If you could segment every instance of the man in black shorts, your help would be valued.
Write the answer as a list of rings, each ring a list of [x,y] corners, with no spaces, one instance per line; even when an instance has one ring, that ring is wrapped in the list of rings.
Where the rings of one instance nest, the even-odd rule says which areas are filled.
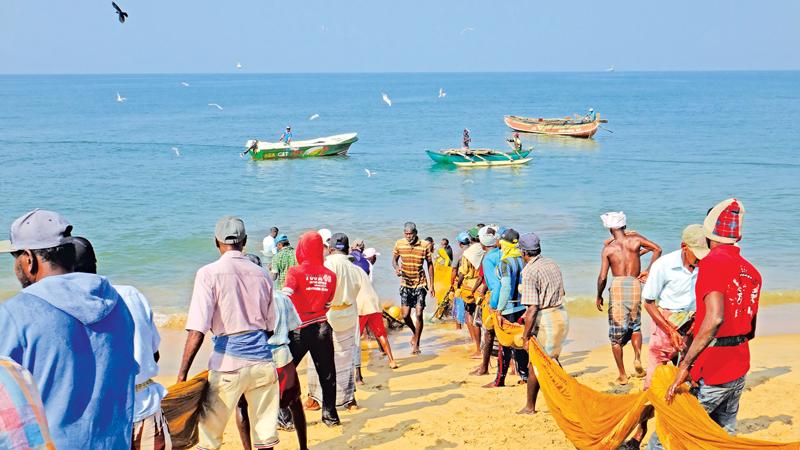
[[[425,298],[428,293],[435,298],[435,293],[433,283],[434,278],[432,258],[433,246],[426,241],[419,238],[416,225],[412,222],[407,222],[404,227],[404,238],[397,241],[394,247],[392,263],[397,275],[400,279],[400,294],[403,317],[406,324],[413,332],[411,343],[412,354],[420,354],[419,346],[423,327],[423,311],[425,307]],[[416,310],[416,327],[410,315],[412,308]],[[427,264],[428,278],[423,269],[423,264]]]

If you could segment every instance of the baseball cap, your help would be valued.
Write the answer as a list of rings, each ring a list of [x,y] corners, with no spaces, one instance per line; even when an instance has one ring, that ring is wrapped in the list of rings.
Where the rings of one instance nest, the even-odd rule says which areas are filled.
[[[345,251],[350,248],[349,243],[349,238],[343,233],[334,233],[331,237],[330,242],[330,246],[336,250]]]
[[[496,228],[487,226],[481,228],[478,234],[479,238],[481,244],[488,247],[492,247],[496,245],[498,240],[496,233]]]
[[[378,252],[377,252],[375,248],[366,248],[363,253],[364,258],[369,258],[374,256],[378,256],[382,255]]]
[[[541,251],[540,238],[534,233],[525,233],[519,237],[519,248],[524,251]]]
[[[728,244],[733,244],[742,239],[742,233],[743,217],[745,213],[745,208],[736,198],[730,198],[721,202],[714,207],[705,218],[703,226],[706,238],[718,242]]]
[[[476,227],[471,227],[467,232],[469,236],[469,237],[474,239],[479,237],[479,229]]]
[[[511,243],[515,243],[519,242],[520,235],[517,231],[511,228],[503,230],[501,234],[501,239],[507,242]]]
[[[318,234],[322,237],[323,244],[326,248],[327,247],[329,246],[329,242],[331,238],[332,234],[330,230],[326,228],[322,228],[318,230]]]
[[[246,233],[244,224],[241,218],[230,216],[225,216],[218,221],[215,228],[215,238],[221,243],[231,245],[243,242],[246,238]]]
[[[684,229],[682,233],[682,241],[694,254],[698,259],[702,259],[708,254],[710,250],[707,244],[705,233],[702,225],[698,224],[691,224]]]
[[[462,244],[468,244],[470,241],[470,236],[468,232],[462,232],[457,235],[457,241]]]
[[[280,234],[275,239],[275,244],[283,242],[289,243],[289,241],[288,236],[284,234]]]
[[[36,250],[56,247],[71,242],[72,225],[62,216],[55,212],[39,209],[35,209],[18,218],[12,223],[9,234],[10,240],[0,241],[0,252],[8,253],[23,250]]]

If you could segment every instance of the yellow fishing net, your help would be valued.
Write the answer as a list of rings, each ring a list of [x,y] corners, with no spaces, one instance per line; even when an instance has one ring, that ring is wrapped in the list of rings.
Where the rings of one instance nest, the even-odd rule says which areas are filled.
[[[520,324],[505,321],[502,326],[495,313],[488,315],[491,322],[490,329],[494,329],[497,339],[501,346],[517,348],[519,349],[523,348],[523,343],[522,334],[524,330],[524,326]]]
[[[620,445],[637,424],[643,409],[649,403],[655,407],[656,426],[661,442],[667,450],[699,449],[703,450],[800,449],[800,442],[778,443],[730,436],[708,416],[699,401],[684,388],[677,395],[669,406],[664,400],[665,392],[673,382],[677,369],[673,366],[661,366],[655,371],[650,389],[642,393],[619,395],[601,393],[582,385],[545,354],[535,339],[531,339],[529,345],[529,355],[544,396],[554,418],[569,440],[579,449],[613,449]]]
[[[207,387],[208,371],[204,371],[189,380],[170,386],[167,394],[162,400],[161,405],[163,413],[168,422],[173,449],[189,449],[198,442],[198,432],[197,427]]]

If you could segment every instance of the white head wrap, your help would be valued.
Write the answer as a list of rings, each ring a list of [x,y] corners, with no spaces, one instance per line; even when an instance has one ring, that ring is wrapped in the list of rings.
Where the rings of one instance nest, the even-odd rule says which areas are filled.
[[[608,212],[600,216],[602,220],[605,227],[611,229],[615,229],[622,228],[626,226],[626,217],[623,211],[617,212]]]
[[[331,238],[332,234],[330,230],[326,228],[323,228],[318,230],[318,234],[322,237],[324,247],[328,247],[329,246],[329,242]]]
[[[499,237],[497,235],[497,229],[492,227],[487,226],[480,229],[478,234],[480,243],[487,247],[492,247],[496,245]],[[490,234],[489,230],[494,232]]]

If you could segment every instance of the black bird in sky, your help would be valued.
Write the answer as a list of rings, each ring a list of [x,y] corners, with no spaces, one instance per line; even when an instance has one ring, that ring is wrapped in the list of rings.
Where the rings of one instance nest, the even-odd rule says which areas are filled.
[[[116,3],[112,1],[112,5],[116,11],[120,23],[124,23],[127,17],[128,17],[128,13],[123,11]]]

